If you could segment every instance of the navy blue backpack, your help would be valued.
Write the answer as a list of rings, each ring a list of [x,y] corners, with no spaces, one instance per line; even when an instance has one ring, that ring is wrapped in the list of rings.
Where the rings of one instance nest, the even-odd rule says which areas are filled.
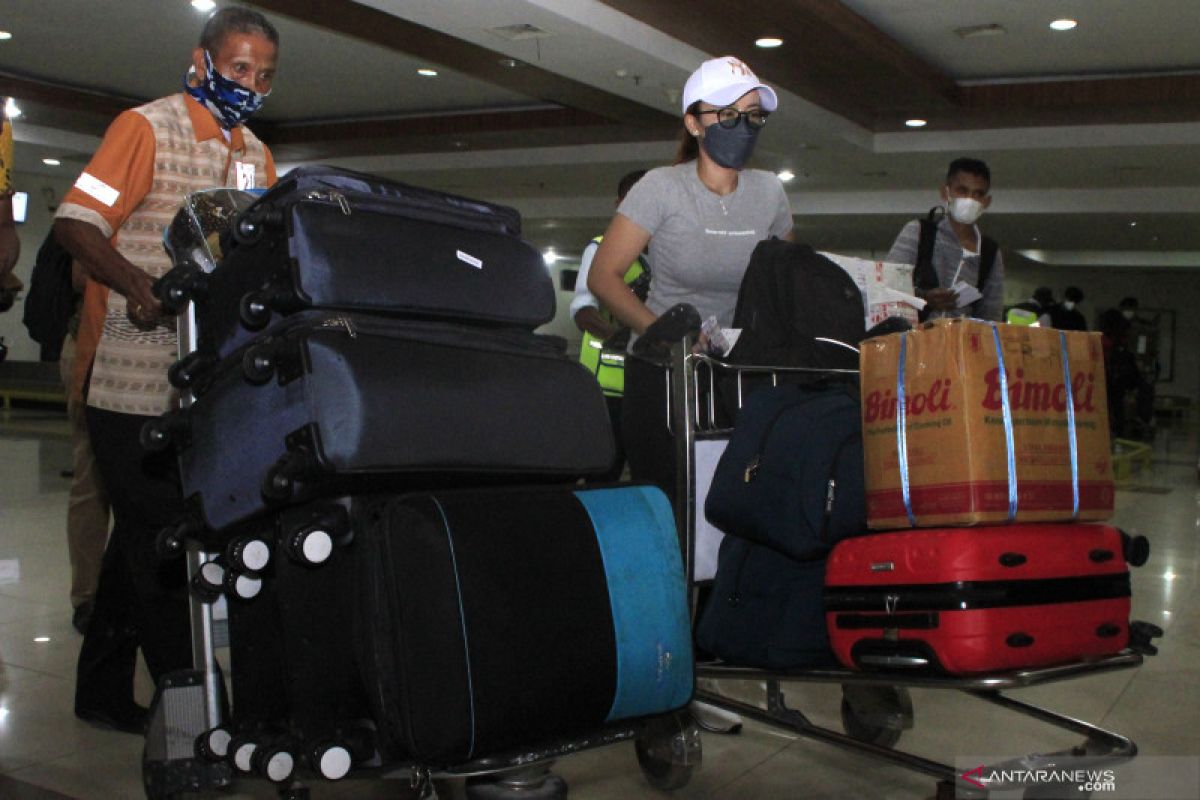
[[[822,559],[839,540],[867,532],[860,402],[856,384],[788,384],[754,392],[738,415],[733,434],[714,474],[704,510],[709,521],[727,534],[761,544],[800,561]]]

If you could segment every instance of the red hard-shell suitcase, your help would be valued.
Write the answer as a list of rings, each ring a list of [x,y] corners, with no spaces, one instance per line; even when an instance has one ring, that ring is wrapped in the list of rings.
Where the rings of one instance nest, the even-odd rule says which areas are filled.
[[[1113,654],[1125,648],[1129,637],[1130,587],[1124,534],[1105,524],[1016,524],[991,528],[950,528],[888,533],[845,540],[835,547],[828,559],[825,596],[828,628],[836,655],[843,664],[853,669],[894,668],[969,674],[1044,666]]]

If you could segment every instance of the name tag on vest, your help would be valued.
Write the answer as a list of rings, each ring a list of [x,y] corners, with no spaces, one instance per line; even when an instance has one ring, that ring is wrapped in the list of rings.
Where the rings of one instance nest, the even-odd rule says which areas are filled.
[[[255,188],[255,164],[243,162],[235,162],[236,172],[236,188],[240,190],[247,190]]]

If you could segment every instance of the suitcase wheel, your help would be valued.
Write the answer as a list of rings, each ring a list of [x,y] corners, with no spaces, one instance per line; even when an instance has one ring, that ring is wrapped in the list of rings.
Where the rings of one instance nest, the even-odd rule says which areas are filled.
[[[155,545],[155,550],[160,560],[166,561],[179,556],[185,552],[186,546],[186,541],[192,534],[197,532],[194,524],[189,520],[185,520],[173,525],[162,528],[156,536]]]
[[[313,769],[325,779],[333,781],[340,780],[348,773],[352,765],[352,757],[348,748],[334,742],[324,741],[311,747],[308,752],[309,761]]]
[[[1140,535],[1132,536],[1121,531],[1121,536],[1125,560],[1129,566],[1140,567],[1144,565],[1150,556],[1150,544],[1148,538]]]
[[[263,234],[263,226],[261,221],[262,211],[254,213],[243,213],[230,228],[233,239],[237,244],[247,246],[252,245],[259,241]]]
[[[196,263],[186,260],[181,260],[177,265],[166,273],[153,284],[152,291],[159,300],[166,314],[178,315],[189,301],[203,297],[207,288],[207,275]]]
[[[242,323],[245,328],[252,331],[262,330],[270,321],[272,316],[272,310],[266,298],[260,292],[251,292],[242,297],[239,307],[239,316]]]
[[[229,563],[238,570],[244,572],[258,573],[265,569],[269,563],[271,556],[271,547],[267,542],[258,537],[245,537],[231,540],[226,549],[226,556]]]
[[[308,471],[310,459],[307,454],[301,451],[294,451],[284,455],[268,470],[261,487],[261,493],[266,500],[276,502],[286,502],[292,500],[296,493],[298,480]]]
[[[139,440],[143,449],[149,452],[160,452],[166,449],[182,437],[188,426],[186,417],[181,411],[176,410],[148,420],[141,429],[139,436]]]
[[[290,780],[295,772],[296,758],[289,743],[285,740],[256,748],[249,759],[254,772],[273,783],[279,784]]]
[[[169,383],[177,389],[186,389],[193,386],[197,381],[197,376],[210,370],[215,363],[215,359],[207,355],[197,352],[187,354],[170,366],[167,373]]]
[[[275,374],[275,357],[274,348],[268,345],[256,345],[248,348],[243,355],[242,363],[243,375],[246,381],[254,385],[261,385],[267,383]]]
[[[230,732],[224,727],[218,726],[202,733],[195,739],[195,753],[198,758],[208,761],[220,761],[225,759],[228,755],[231,738]]]
[[[253,574],[231,569],[226,569],[222,587],[227,597],[245,601],[253,599],[261,592],[263,582],[261,578]]]
[[[255,737],[248,735],[233,736],[228,744],[227,751],[227,758],[236,771],[246,773],[253,771],[252,758],[262,744]]]

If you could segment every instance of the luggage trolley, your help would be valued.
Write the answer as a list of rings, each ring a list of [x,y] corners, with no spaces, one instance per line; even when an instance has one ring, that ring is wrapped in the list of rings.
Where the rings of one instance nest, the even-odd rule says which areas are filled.
[[[878,672],[858,672],[842,668],[817,668],[777,671],[732,666],[719,662],[697,663],[697,679],[765,683],[766,710],[712,689],[697,688],[696,699],[755,721],[871,756],[936,778],[938,798],[970,797],[987,798],[990,792],[1021,790],[1021,786],[995,784],[984,790],[964,780],[953,766],[894,748],[903,731],[912,727],[913,717],[909,688],[951,689],[1084,737],[1082,745],[1063,752],[1032,755],[989,767],[1004,771],[1006,764],[1030,771],[1051,766],[1057,758],[1087,755],[1109,765],[1131,761],[1137,753],[1136,744],[1125,736],[1004,695],[1005,691],[1140,666],[1144,654],[1156,652],[1149,642],[1152,631],[1130,630],[1139,641],[1122,652],[1104,658],[1034,669],[967,677],[915,673],[928,663],[907,662],[908,673],[895,668]],[[790,377],[857,375],[857,370],[816,369],[735,365],[692,352],[693,339],[687,337],[672,347],[668,387],[668,408],[677,451],[676,515],[694,618],[696,614],[697,513],[697,447],[698,442],[728,439],[731,429],[718,412],[718,379],[734,385],[736,407],[741,408],[749,380],[777,385]],[[842,685],[841,715],[843,731],[822,727],[787,705],[781,684],[786,681]]]
[[[216,651],[230,642],[223,598],[199,597],[194,590],[189,598],[194,668],[164,675],[152,701],[141,766],[145,795],[152,800],[164,800],[233,786],[237,777],[227,722],[229,709]],[[651,786],[674,789],[685,784],[700,760],[699,730],[686,710],[663,715],[615,722],[579,737],[491,755],[434,770],[420,763],[381,763],[377,756],[351,773],[357,778],[408,781],[420,798],[437,798],[437,780],[467,778],[466,796],[472,800],[558,800],[567,796],[566,781],[548,770],[555,760],[587,749],[634,741],[638,763]],[[190,386],[199,332],[190,294],[203,288],[203,275],[215,268],[213,245],[255,198],[253,192],[214,189],[189,194],[163,240],[177,268],[155,288],[167,308],[178,313],[179,361],[172,368],[172,384]],[[162,531],[156,544],[162,557],[185,555],[188,585],[215,582],[205,574],[220,554],[208,551],[183,525]],[[302,800],[310,795],[306,784],[294,779],[299,754],[271,751],[255,761],[257,772],[276,783],[281,799]],[[335,746],[305,754],[312,775],[335,780],[348,774],[353,760],[346,746]],[[164,446],[173,433],[168,422],[143,429],[143,446]],[[194,400],[191,390],[181,389],[181,407],[186,408]],[[245,586],[236,591],[247,599],[257,594],[257,586]]]

